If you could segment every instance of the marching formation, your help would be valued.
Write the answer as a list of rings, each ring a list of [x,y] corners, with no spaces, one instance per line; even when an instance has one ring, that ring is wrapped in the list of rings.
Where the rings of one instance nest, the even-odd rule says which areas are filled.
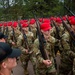
[[[17,58],[21,61],[22,65],[23,69],[24,67],[24,71],[25,75],[29,75],[27,68],[28,67],[28,63],[30,60],[33,66],[34,74],[35,75],[75,75],[75,17],[73,16],[65,16],[61,17],[57,17],[43,18],[35,18],[37,17],[30,19],[21,20],[15,21],[11,21],[5,22],[1,21],[0,24],[0,32],[4,34],[5,35],[7,35],[7,38],[5,38],[1,35],[0,36],[1,41],[4,38],[6,43],[8,43],[9,44],[11,48],[19,48],[22,52],[19,58]],[[55,58],[58,52],[60,53],[60,57],[59,74],[57,71],[57,65],[56,60]],[[17,54],[16,52],[15,54]]]

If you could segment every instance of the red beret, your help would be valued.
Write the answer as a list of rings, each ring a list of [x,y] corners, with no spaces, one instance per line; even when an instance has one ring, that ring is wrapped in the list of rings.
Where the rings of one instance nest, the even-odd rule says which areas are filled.
[[[50,17],[50,20],[54,20],[54,17]]]
[[[35,19],[31,19],[30,22],[30,24],[34,24],[36,22]]]
[[[50,23],[50,19],[46,18],[42,20],[44,21],[42,22],[46,23]]]
[[[43,22],[43,18],[39,18],[39,21],[42,22]]]
[[[60,24],[61,23],[62,23],[61,19],[58,17],[57,16],[56,22]]]
[[[28,26],[28,24],[24,23],[22,25],[23,29],[24,28]]]
[[[53,20],[56,21],[56,17],[54,17]]]
[[[65,21],[66,21],[66,17],[64,16],[61,18]]]
[[[28,20],[23,20],[24,22],[28,22]]]
[[[12,22],[10,21],[8,22],[7,23],[8,26],[12,26]]]
[[[19,22],[15,21],[14,20],[13,27],[17,27],[18,23]]]
[[[2,25],[2,23],[0,23],[0,28]]]
[[[69,21],[75,18],[74,16],[70,16],[68,17]]]
[[[75,25],[75,20],[73,19],[71,20],[70,21],[71,25]]]
[[[3,26],[6,27],[7,26],[7,22],[3,22]]]
[[[22,20],[20,20],[20,24],[23,24],[25,22]]]
[[[49,23],[43,23],[40,25],[40,29],[44,30],[45,31],[49,30],[50,28],[51,30],[51,27]]]

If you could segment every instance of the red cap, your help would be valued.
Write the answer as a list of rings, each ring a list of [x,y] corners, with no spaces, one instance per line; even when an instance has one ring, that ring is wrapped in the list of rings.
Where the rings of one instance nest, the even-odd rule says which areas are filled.
[[[39,21],[42,22],[43,22],[43,18],[39,18]]]
[[[52,29],[51,28],[50,24],[48,23],[43,23],[40,25],[40,29],[44,30],[45,31]]]
[[[58,17],[57,16],[56,22],[60,24],[61,23],[62,23],[61,19]]]
[[[69,21],[75,18],[74,16],[70,16],[68,17]]]
[[[73,19],[70,21],[71,25],[75,25],[75,20]]]
[[[20,20],[20,24],[22,24],[28,22],[28,20]]]
[[[13,28],[14,26],[16,28],[18,24],[16,20],[13,24]]]
[[[2,25],[2,23],[0,23],[0,28]]]
[[[54,17],[50,17],[50,20],[54,20]]]
[[[24,23],[22,25],[23,29],[24,28],[28,26],[28,24]]]
[[[7,22],[3,22],[3,26],[6,27],[7,26]]]
[[[61,18],[65,21],[66,21],[66,17],[64,16]]]
[[[50,19],[46,18],[42,21],[45,23],[50,23]]]
[[[56,17],[54,17],[53,20],[56,21]]]
[[[25,22],[22,20],[20,20],[20,24],[23,24]]]
[[[12,22],[10,20],[7,25],[10,26],[12,25]]]
[[[24,22],[28,22],[28,20],[23,20]]]
[[[34,24],[36,22],[35,19],[31,19],[30,22],[30,24]]]

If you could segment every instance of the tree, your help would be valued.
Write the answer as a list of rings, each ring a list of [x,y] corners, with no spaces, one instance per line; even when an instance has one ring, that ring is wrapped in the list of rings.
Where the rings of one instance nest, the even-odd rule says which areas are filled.
[[[61,11],[65,9],[63,7],[63,5],[64,3],[58,0],[11,0],[11,3],[10,0],[1,0],[0,3],[1,9],[0,14],[1,12],[0,16],[2,16],[6,18],[6,20],[13,20],[11,19],[16,20],[18,20],[18,17],[21,16],[22,16],[22,19],[33,18],[33,12],[35,11],[37,16],[40,17],[48,17],[58,15],[59,12],[62,16],[64,14],[64,10],[63,12]],[[66,3],[69,7],[69,4],[67,4],[68,2],[68,0],[65,0],[65,5]]]

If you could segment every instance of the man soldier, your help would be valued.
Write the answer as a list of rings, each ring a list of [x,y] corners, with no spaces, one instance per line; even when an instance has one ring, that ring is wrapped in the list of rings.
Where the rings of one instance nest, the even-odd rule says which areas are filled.
[[[66,30],[64,34],[62,35],[61,39],[60,43],[61,41],[62,46],[61,50],[62,50],[60,57],[61,59],[60,60],[59,71],[59,75],[67,75],[71,72],[73,64],[73,58],[70,54],[69,52],[71,51],[70,46],[70,36],[67,30]]]
[[[2,33],[5,34],[5,31],[7,26],[7,22],[2,22]]]
[[[12,22],[11,26],[9,23],[8,26],[8,35],[9,33],[8,39],[8,43],[13,47],[17,48],[17,40],[18,36],[22,33],[17,29],[18,25],[18,23],[19,22],[16,21]]]
[[[22,54],[20,58],[21,58],[21,60],[24,70],[25,75],[29,75],[28,70],[27,70],[29,59],[30,61],[32,51],[30,50],[32,50],[33,42],[33,37],[34,37],[32,32],[30,32],[28,28],[28,24],[24,23],[22,25],[22,31],[21,36],[20,34],[18,38],[17,41],[18,39],[17,43],[18,47],[22,50]],[[24,39],[24,35],[25,33],[25,37]],[[27,43],[27,44],[26,45],[26,43]],[[32,60],[31,59],[31,61],[32,61]]]
[[[17,25],[13,24],[13,21],[10,25],[9,22],[7,26],[8,26],[8,41],[7,41],[10,45],[12,48],[12,45],[15,45],[15,43],[13,39],[13,27],[17,27],[15,26]]]
[[[75,60],[74,62],[75,54],[74,49],[75,51],[74,46],[74,44],[72,39],[70,35],[67,30],[66,30],[64,34],[62,35],[61,40],[61,41],[63,48],[61,55],[61,61],[59,69],[59,75],[71,75],[75,75],[75,64],[74,66]],[[72,29],[71,28],[70,29],[68,25],[68,27],[70,31],[74,38],[73,32],[74,34],[74,30],[75,26],[74,28],[75,22],[75,20],[72,19],[71,21]],[[72,44],[73,44],[73,45],[72,46]],[[74,74],[73,74],[73,73],[74,73]]]
[[[40,25],[41,33],[42,33],[44,37],[44,42],[43,40],[44,46],[45,49],[44,49],[47,54],[48,58],[49,59],[44,59],[42,56],[41,51],[40,53],[39,46],[40,44],[38,38],[34,41],[33,55],[35,56],[37,60],[36,61],[37,66],[36,64],[37,68],[36,66],[37,74],[35,75],[47,75],[45,74],[50,75],[56,75],[56,71],[54,63],[54,45],[56,40],[55,39],[55,38],[50,35],[50,30],[51,28],[50,23],[43,23]],[[39,35],[39,34],[38,33],[38,35]],[[43,38],[42,37],[42,39],[43,39]]]
[[[70,22],[71,24],[72,29],[71,32],[74,38],[75,38],[75,17],[73,18],[72,18]],[[71,37],[72,45],[71,44],[72,48],[72,49],[75,54],[75,39],[74,41]],[[73,75],[75,75],[75,59],[74,57],[73,64]]]
[[[56,24],[58,28],[58,31],[60,32],[56,33],[58,32],[56,31],[55,39],[56,38],[60,40],[62,35],[63,35],[65,31],[61,20],[58,16],[56,19]],[[57,51],[55,50],[55,52],[56,54],[59,49],[60,54],[62,52],[60,48],[58,47],[61,45],[58,44],[57,43],[55,48],[57,47]],[[56,37],[57,35],[58,34],[59,36],[60,37]],[[60,42],[60,44],[61,44],[61,43]]]
[[[37,36],[36,31],[37,31],[36,27],[36,23],[35,19],[30,19],[29,28],[30,26],[31,33],[32,31],[34,35],[34,39],[36,39]]]

